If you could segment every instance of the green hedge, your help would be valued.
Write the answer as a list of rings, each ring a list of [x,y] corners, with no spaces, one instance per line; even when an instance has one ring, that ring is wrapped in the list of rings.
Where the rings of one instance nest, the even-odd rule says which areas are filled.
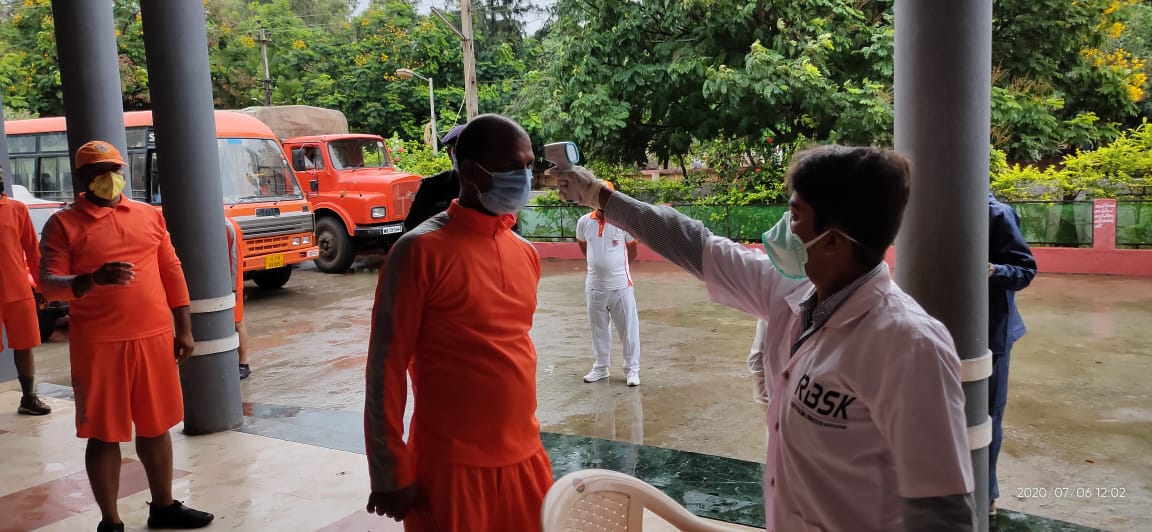
[[[701,205],[673,205],[675,209],[689,217],[702,221],[707,228],[715,234],[742,241],[759,242],[763,232],[774,225],[788,208],[784,206],[723,206]],[[521,211],[519,217],[519,227],[521,235],[531,240],[570,240],[575,238],[576,224],[579,218],[591,210],[583,207],[562,205],[531,205]]]
[[[1093,202],[1021,202],[1010,204],[1021,215],[1021,229],[1026,241],[1034,245],[1069,247],[1091,247],[1093,234]],[[714,234],[745,242],[760,242],[762,234],[778,221],[788,207],[781,205],[752,206],[675,205],[675,209],[692,218],[703,222]],[[574,240],[577,220],[590,210],[583,207],[567,205],[531,205],[520,212],[520,232],[524,237],[535,240]],[[1117,245],[1121,247],[1152,248],[1152,202],[1119,202],[1117,206]]]

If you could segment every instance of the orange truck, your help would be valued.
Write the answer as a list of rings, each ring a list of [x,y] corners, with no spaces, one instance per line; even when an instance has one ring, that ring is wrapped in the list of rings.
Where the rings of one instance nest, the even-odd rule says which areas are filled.
[[[291,278],[293,265],[315,259],[319,254],[314,235],[314,216],[276,136],[263,122],[240,113],[216,111],[214,115],[217,133],[220,175],[225,215],[237,222],[243,232],[244,276],[266,290],[280,288]],[[13,184],[22,187],[33,200],[29,206],[36,211],[33,219],[39,233],[49,214],[74,197],[64,117],[9,121],[5,123]],[[164,176],[156,153],[151,111],[124,112],[127,144],[124,193],[133,199],[159,206]]]
[[[316,218],[316,239],[319,249],[315,264],[319,270],[328,273],[343,273],[349,268],[358,254],[375,251],[385,251],[404,233],[403,225],[422,177],[397,170],[383,138],[377,135],[348,133],[347,120],[339,111],[306,106],[249,107],[240,111],[260,119],[282,139],[283,150],[297,176],[306,188],[306,194]]]

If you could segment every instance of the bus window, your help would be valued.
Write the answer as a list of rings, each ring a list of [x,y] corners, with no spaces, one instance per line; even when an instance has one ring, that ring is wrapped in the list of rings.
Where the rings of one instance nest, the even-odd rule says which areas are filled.
[[[281,147],[274,139],[244,139],[230,138],[218,140],[220,163],[220,175],[223,195],[225,203],[241,203],[247,201],[262,201],[270,199],[302,199],[302,194],[293,174],[290,170]]]
[[[67,153],[69,149],[67,141],[66,133],[61,132],[59,133],[45,133],[40,135],[40,152],[63,152]]]
[[[9,158],[12,174],[13,184],[23,186],[29,190],[34,196],[39,197],[40,193],[37,189],[33,180],[33,176],[35,176],[35,159],[31,158],[22,157],[20,158]]]
[[[67,202],[71,202],[74,197],[71,179],[70,160],[67,156],[39,158],[39,175],[37,180],[33,182],[34,190],[39,191],[32,193],[42,199]]]
[[[130,150],[133,148],[146,148],[148,128],[142,127],[126,128],[126,137],[127,145]]]
[[[36,135],[9,135],[7,138],[9,152],[13,154],[22,153],[36,153]]]
[[[138,201],[148,202],[148,192],[147,188],[145,164],[146,160],[146,154],[142,152],[129,153],[129,175],[127,176],[131,181],[130,194],[131,198]]]

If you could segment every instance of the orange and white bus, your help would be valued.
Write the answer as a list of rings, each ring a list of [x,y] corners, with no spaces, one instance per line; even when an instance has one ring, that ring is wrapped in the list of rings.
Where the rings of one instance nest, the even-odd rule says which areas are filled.
[[[282,287],[290,278],[293,264],[315,259],[319,254],[314,238],[314,216],[274,133],[261,120],[239,113],[215,111],[215,119],[218,142],[220,176],[225,215],[237,221],[243,233],[244,275],[263,288],[272,289]],[[64,117],[5,121],[12,185],[24,186],[36,199],[69,203],[74,197]],[[125,193],[133,199],[159,206],[164,176],[155,148],[151,111],[124,112],[127,140]],[[221,227],[219,223],[211,223],[212,230]]]

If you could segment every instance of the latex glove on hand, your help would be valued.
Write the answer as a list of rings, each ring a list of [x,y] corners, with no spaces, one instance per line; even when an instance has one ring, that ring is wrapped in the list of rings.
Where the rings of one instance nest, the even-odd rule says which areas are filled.
[[[601,208],[600,201],[601,191],[605,186],[603,181],[599,179],[591,172],[583,167],[575,166],[567,170],[562,170],[554,168],[547,171],[546,175],[556,175],[560,198],[566,201],[574,201],[580,205],[597,209]]]

